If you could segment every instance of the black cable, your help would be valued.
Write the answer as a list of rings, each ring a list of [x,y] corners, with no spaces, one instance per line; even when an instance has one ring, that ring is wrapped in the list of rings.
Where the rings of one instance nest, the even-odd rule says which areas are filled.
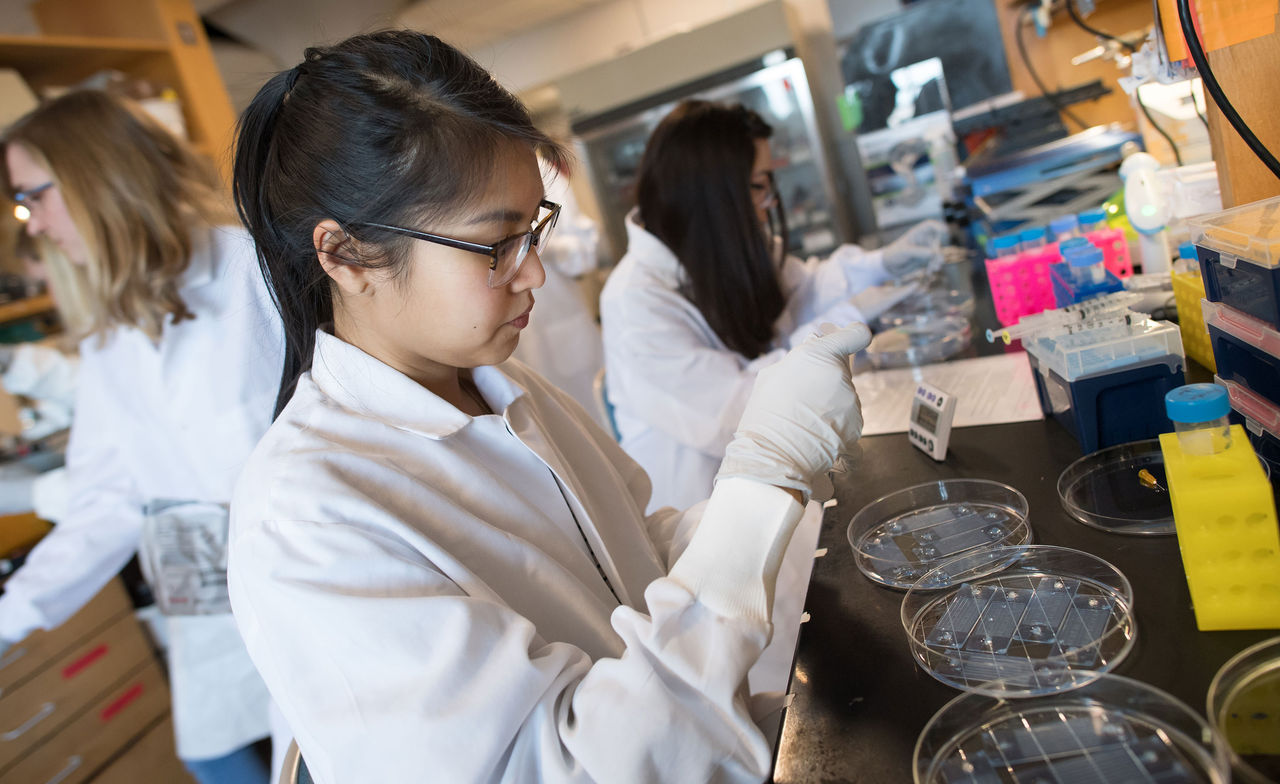
[[[1031,6],[1027,6],[1023,14],[1016,25],[1015,38],[1020,55],[1028,72],[1045,99],[1060,113],[1064,114],[1078,125],[1082,130],[1090,127],[1076,115],[1066,106],[1058,102],[1055,95],[1044,84],[1031,62],[1027,52],[1023,38],[1023,29],[1025,25],[1025,17],[1029,17],[1033,10]]]
[[[1228,99],[1211,70],[1205,53],[1201,45],[1192,20],[1189,0],[1176,0],[1180,23],[1187,47],[1202,79],[1203,85],[1228,121],[1254,153],[1276,177],[1280,178],[1280,162],[1261,142],[1244,121]]]
[[[1099,38],[1115,42],[1126,49],[1130,54],[1138,52],[1136,46],[1116,36],[1086,24],[1083,20],[1075,6],[1075,0],[1066,0],[1066,8],[1072,20],[1077,26]],[[1178,166],[1184,165],[1180,150],[1170,134],[1155,120],[1141,97],[1139,85],[1134,92],[1134,97],[1144,116],[1153,128],[1170,146]]]

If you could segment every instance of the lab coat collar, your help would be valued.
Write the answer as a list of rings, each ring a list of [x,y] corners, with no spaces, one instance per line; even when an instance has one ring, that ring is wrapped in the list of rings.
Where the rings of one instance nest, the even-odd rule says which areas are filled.
[[[322,330],[317,330],[311,373],[312,379],[324,394],[345,408],[371,416],[395,427],[439,440],[458,432],[472,422],[473,418],[403,374],[352,345]],[[487,402],[497,411],[502,412],[525,393],[525,389],[496,367],[477,367],[472,372],[473,379]]]
[[[181,288],[185,289],[203,286],[213,281],[216,275],[215,260],[217,245],[216,233],[220,231],[234,231],[228,227],[200,227],[191,229],[192,250],[187,268],[183,274]]]
[[[663,284],[673,289],[683,286],[686,281],[684,271],[677,257],[659,238],[649,232],[644,228],[639,216],[638,209],[633,208],[626,218],[626,227],[628,238],[627,256],[636,259],[636,263],[658,276]]]

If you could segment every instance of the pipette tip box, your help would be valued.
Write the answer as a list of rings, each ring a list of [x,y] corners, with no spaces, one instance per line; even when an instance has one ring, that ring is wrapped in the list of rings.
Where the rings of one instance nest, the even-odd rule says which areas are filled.
[[[1267,323],[1224,304],[1205,300],[1203,304],[1203,312],[1216,362],[1217,375],[1224,379],[1233,381],[1276,404],[1280,404],[1280,333]]]
[[[1280,328],[1280,196],[1216,213],[1188,220],[1192,242],[1197,246],[1197,258],[1201,268],[1207,299],[1213,302],[1221,302]]]

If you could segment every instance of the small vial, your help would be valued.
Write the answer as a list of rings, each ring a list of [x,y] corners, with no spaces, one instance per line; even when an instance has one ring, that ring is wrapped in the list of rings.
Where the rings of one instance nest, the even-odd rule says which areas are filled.
[[[1181,386],[1165,394],[1166,413],[1173,423],[1181,449],[1185,454],[1203,456],[1217,454],[1230,448],[1232,441],[1228,417],[1230,410],[1229,397],[1226,388],[1212,383],[1199,383]]]
[[[1061,243],[1063,240],[1079,236],[1080,234],[1078,216],[1071,214],[1062,216],[1051,221],[1049,228],[1055,242]]]
[[[1093,209],[1081,212],[1078,216],[1079,231],[1083,234],[1104,229],[1105,225],[1106,215],[1105,211],[1101,209]]]
[[[1018,254],[1020,250],[1020,242],[1019,235],[1014,233],[999,236],[995,238],[991,242],[994,258],[999,258],[1010,257]]]
[[[1041,248],[1047,243],[1047,230],[1043,227],[1036,227],[1021,231],[1018,236],[1020,241],[1020,249],[1024,252]]]
[[[1107,273],[1104,263],[1104,255],[1101,249],[1086,242],[1085,246],[1072,247],[1064,253],[1064,259],[1070,266],[1073,278],[1081,283],[1102,284],[1106,279]]]
[[[1178,251],[1178,259],[1174,265],[1174,271],[1181,273],[1190,272],[1194,270],[1198,272],[1198,258],[1195,244],[1188,242],[1180,245]]]

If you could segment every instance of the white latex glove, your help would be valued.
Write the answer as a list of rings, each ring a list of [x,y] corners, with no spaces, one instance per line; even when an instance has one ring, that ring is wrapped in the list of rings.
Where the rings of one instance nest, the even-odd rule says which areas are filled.
[[[928,220],[914,226],[901,236],[883,249],[882,256],[885,269],[890,276],[900,278],[913,272],[927,268],[932,262],[941,262],[941,249],[943,240],[948,236],[948,230],[945,224],[937,220]]]
[[[760,371],[734,437],[728,447],[716,480],[742,478],[799,491],[807,502],[815,478],[830,470],[841,453],[860,437],[863,422],[858,398],[851,380],[849,357],[869,344],[872,335],[865,324],[856,323],[820,336],[814,335],[788,353],[781,361]]]

